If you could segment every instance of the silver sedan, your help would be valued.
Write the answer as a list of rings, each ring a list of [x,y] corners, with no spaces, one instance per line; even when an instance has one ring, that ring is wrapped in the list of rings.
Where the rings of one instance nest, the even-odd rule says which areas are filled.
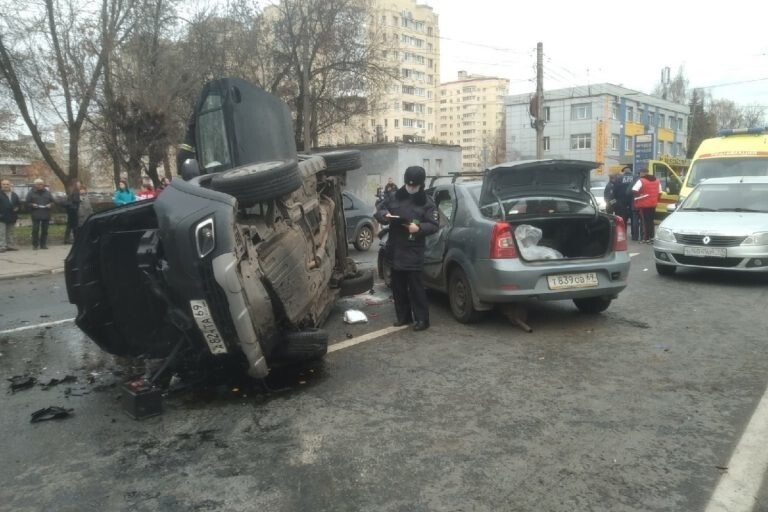
[[[662,275],[673,275],[678,267],[720,269],[726,269],[747,272],[768,272],[768,177],[730,177],[707,180],[698,185],[674,213],[664,220],[657,231],[653,245],[657,272]]]

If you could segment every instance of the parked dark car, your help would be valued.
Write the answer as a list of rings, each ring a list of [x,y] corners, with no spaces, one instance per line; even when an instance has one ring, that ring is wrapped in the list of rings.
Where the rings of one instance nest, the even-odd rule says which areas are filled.
[[[368,251],[372,245],[376,231],[376,223],[373,217],[374,207],[366,203],[361,199],[350,192],[346,191],[342,193],[344,212],[347,228],[347,237],[348,243],[353,244],[358,251]]]
[[[629,264],[625,226],[620,218],[600,212],[589,189],[589,172],[599,164],[572,160],[515,161],[487,169],[482,181],[442,184],[428,190],[437,205],[439,216],[439,232],[427,238],[423,279],[426,287],[447,293],[452,313],[459,322],[470,322],[479,318],[479,312],[492,309],[495,305],[528,300],[573,300],[578,309],[587,313],[597,313],[605,310],[627,283]],[[389,270],[381,249],[378,273],[386,282]]]
[[[349,256],[341,194],[348,171],[360,167],[360,152],[343,151],[314,155],[297,155],[290,112],[282,101],[240,79],[218,79],[205,86],[195,108],[189,136],[195,148],[194,157],[183,162],[183,179],[176,179],[156,198],[93,214],[80,230],[64,266],[69,300],[77,306],[76,324],[103,349],[116,355],[170,358],[179,352],[195,359],[233,357],[242,362],[252,377],[264,378],[273,362],[314,359],[326,354],[328,337],[321,327],[338,297],[371,290],[372,274],[358,272]]]

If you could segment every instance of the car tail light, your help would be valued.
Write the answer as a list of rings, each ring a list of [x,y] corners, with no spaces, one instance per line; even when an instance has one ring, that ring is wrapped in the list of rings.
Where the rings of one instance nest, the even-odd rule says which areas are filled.
[[[490,256],[491,259],[496,259],[515,258],[518,256],[516,251],[512,234],[509,224],[505,222],[497,222],[493,228],[491,239]]]
[[[626,228],[623,218],[614,215],[614,236],[613,251],[626,251],[628,247]]]

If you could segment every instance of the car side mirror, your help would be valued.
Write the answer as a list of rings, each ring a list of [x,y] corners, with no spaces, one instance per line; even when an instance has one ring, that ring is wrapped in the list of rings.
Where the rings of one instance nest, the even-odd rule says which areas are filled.
[[[188,181],[200,175],[200,168],[197,160],[193,158],[188,159],[184,160],[181,170],[181,175],[184,180]]]
[[[677,207],[675,204],[668,204],[666,208],[666,211],[669,213],[673,213],[675,210],[676,212]]]

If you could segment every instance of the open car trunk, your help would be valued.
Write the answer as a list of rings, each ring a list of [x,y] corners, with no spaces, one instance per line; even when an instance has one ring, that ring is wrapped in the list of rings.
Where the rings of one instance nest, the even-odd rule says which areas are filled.
[[[518,253],[523,260],[530,261],[556,259],[599,258],[610,252],[612,245],[613,226],[608,216],[601,215],[596,217],[554,218],[536,218],[517,221],[510,224],[515,240]]]

